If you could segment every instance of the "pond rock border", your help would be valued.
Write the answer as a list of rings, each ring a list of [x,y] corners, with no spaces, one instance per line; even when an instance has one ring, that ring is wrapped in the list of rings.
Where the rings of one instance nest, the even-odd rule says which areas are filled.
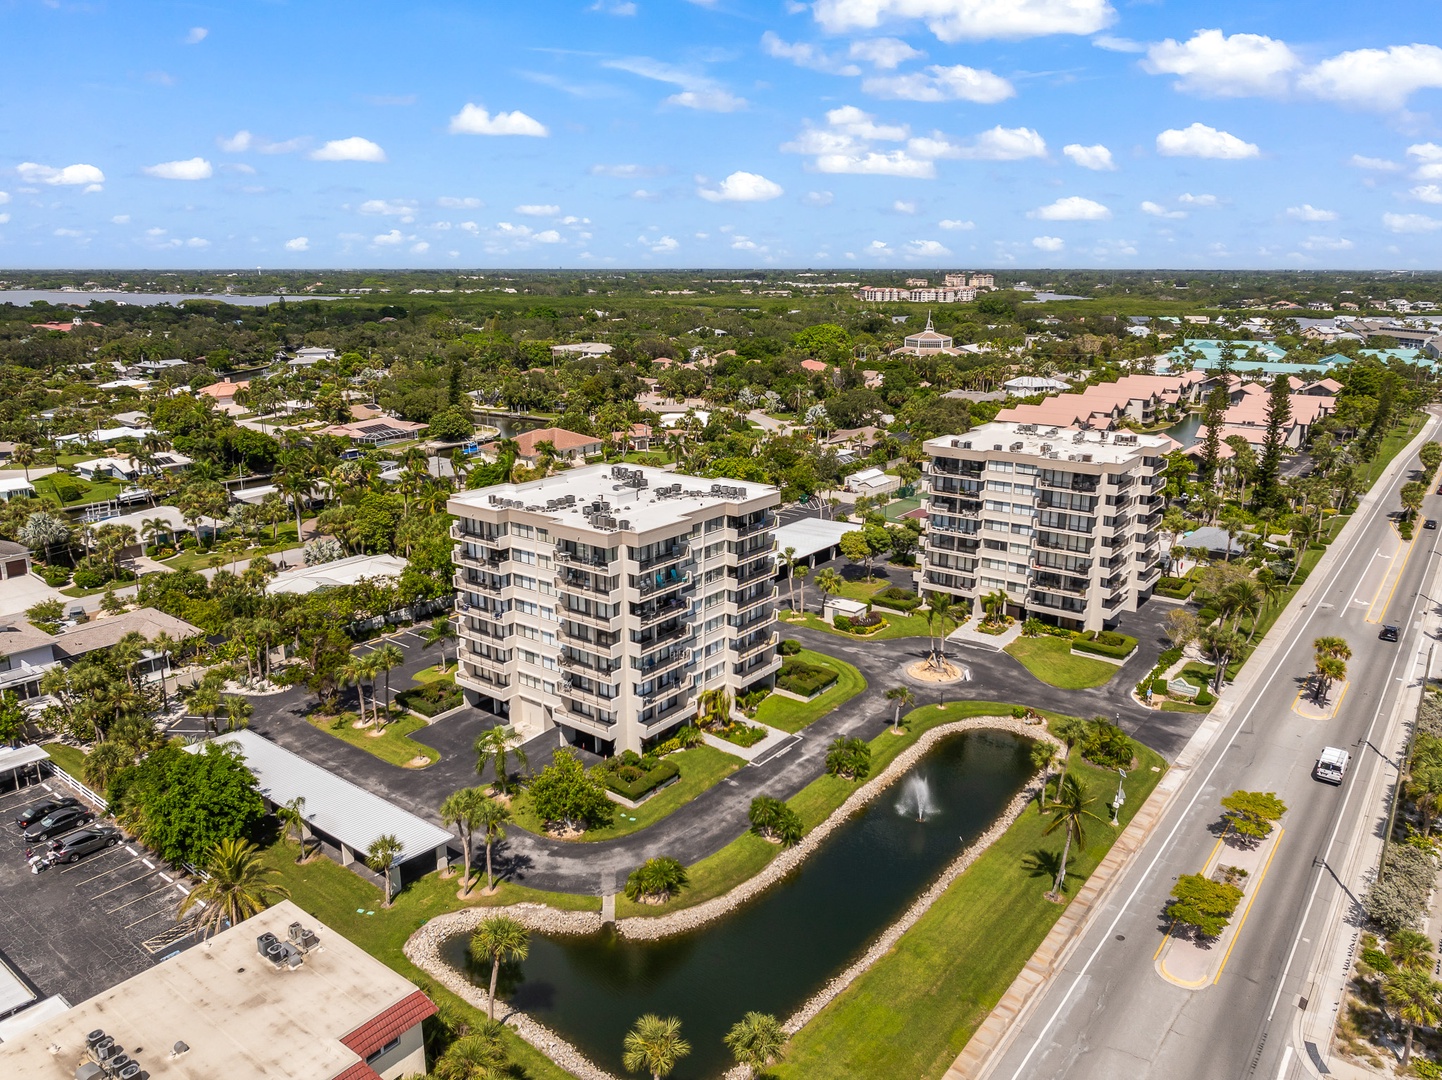
[[[897,756],[880,774],[864,783],[797,845],[783,850],[761,872],[719,897],[669,915],[620,919],[615,925],[619,934],[632,940],[656,940],[697,929],[734,911],[798,867],[843,822],[901,778],[941,739],[968,731],[993,730],[1063,746],[1042,724],[1009,717],[974,717],[935,726]],[[531,902],[502,907],[468,908],[436,916],[414,933],[403,948],[406,956],[441,985],[480,1010],[486,1010],[489,996],[441,957],[442,942],[456,934],[472,932],[485,918],[504,912],[534,932],[552,935],[584,935],[597,932],[604,926],[599,912],[566,911]],[[823,986],[784,1022],[785,1031],[794,1035],[891,949],[961,874],[1014,823],[1037,792],[1039,774],[1020,790],[976,841],[966,847],[896,921],[889,925],[854,963]],[[524,1012],[506,1007],[501,1019],[523,1039],[580,1080],[620,1080],[593,1063],[565,1039]],[[726,1074],[727,1080],[743,1080],[749,1073],[739,1066]]]

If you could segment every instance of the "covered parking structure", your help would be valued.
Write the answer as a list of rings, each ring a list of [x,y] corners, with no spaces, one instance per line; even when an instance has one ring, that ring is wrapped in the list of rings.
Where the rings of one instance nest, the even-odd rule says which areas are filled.
[[[780,558],[789,547],[794,549],[793,558],[811,567],[830,560],[838,553],[841,537],[850,532],[862,530],[860,523],[832,521],[808,517],[782,525],[775,530],[778,569],[783,569]]]
[[[20,786],[33,773],[35,781],[39,781],[43,775],[44,763],[49,762],[49,754],[39,745],[28,745],[18,748],[0,747],[0,788],[7,789]]]
[[[348,781],[247,729],[217,736],[215,743],[236,745],[259,784],[260,794],[273,809],[303,798],[306,836],[314,834],[338,848],[342,866],[361,860],[372,843],[383,835],[392,835],[401,843],[401,852],[390,870],[394,887],[400,886],[402,866],[434,853],[436,869],[445,869],[448,864],[448,846],[453,834]],[[187,749],[198,750],[204,743],[196,743]]]

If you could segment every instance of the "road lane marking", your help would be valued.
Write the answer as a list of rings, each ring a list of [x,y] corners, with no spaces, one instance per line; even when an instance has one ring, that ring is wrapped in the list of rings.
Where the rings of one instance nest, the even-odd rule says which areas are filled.
[[[1213,980],[1213,985],[1217,984],[1225,970],[1231,954],[1241,936],[1251,909],[1260,891],[1271,864],[1285,834],[1285,829],[1279,829],[1277,838],[1257,880],[1253,890],[1244,909],[1235,934],[1224,955],[1216,976]]]
[[[1354,603],[1370,604],[1375,601],[1376,592],[1380,592],[1382,585],[1385,581],[1385,573],[1382,581],[1378,586],[1371,601],[1363,598],[1361,594],[1362,584],[1360,579],[1358,590],[1354,594],[1353,599]],[[1370,572],[1372,565],[1378,558],[1387,559],[1389,556],[1383,556],[1379,547],[1358,578],[1363,579]]]
[[[1419,537],[1415,534],[1413,538],[1408,544],[1396,572],[1396,577],[1380,612],[1374,620],[1370,607],[1365,622],[1380,623],[1384,617],[1405,572],[1407,563]],[[1382,589],[1379,585],[1379,594]]]
[[[1164,933],[1161,942],[1158,946],[1152,958],[1155,963],[1167,944],[1171,939],[1172,932],[1176,924],[1176,920],[1174,918]]]
[[[1290,1043],[1285,1046],[1281,1065],[1276,1076],[1276,1080],[1283,1080],[1288,1066],[1293,1053],[1293,1049]]]
[[[1012,1075],[1012,1080],[1022,1080],[1033,1056],[1069,1004],[1072,997],[1104,947],[1109,943],[1118,925],[1144,887],[1150,883],[1151,876],[1202,795],[1207,790],[1216,771],[1251,717],[1256,707],[1266,696],[1266,690],[1281,672],[1290,649],[1283,649],[1273,656],[1274,669],[1263,683],[1262,693],[1256,694],[1246,712],[1235,717],[1237,722],[1231,735],[1216,755],[1213,764],[1186,804],[1179,812],[1172,826],[1124,902],[1118,908],[1105,934],[1087,958],[1063,995],[1055,1010],[1043,1025],[1039,1034],[1032,1042],[1018,1067]],[[1355,555],[1364,530],[1359,529],[1346,554],[1339,562],[1344,566]],[[1301,619],[1300,631],[1306,631],[1319,608],[1314,607]],[[1269,1024],[1287,974],[1285,968],[1267,1019]],[[1378,518],[1383,502],[1379,499],[1369,515],[1368,526]],[[1298,633],[1293,643],[1292,649],[1305,638],[1305,633]],[[1315,880],[1313,898],[1322,876],[1319,872]],[[1432,426],[1438,418],[1434,414],[1427,423]],[[1206,749],[1209,754],[1217,749],[1214,744]],[[1289,970],[1292,958],[1290,954],[1286,965]],[[1340,814],[1333,835],[1340,826]],[[1307,913],[1303,912],[1303,928]],[[1350,784],[1346,789],[1349,795],[1351,790]],[[1308,911],[1312,905],[1309,898]]]

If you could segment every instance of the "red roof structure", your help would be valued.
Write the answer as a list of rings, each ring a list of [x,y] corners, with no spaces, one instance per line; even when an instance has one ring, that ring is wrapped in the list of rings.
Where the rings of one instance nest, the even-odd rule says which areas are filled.
[[[363,1059],[367,1057],[427,1018],[436,1014],[437,1008],[424,992],[417,990],[356,1029],[341,1038],[340,1042]],[[350,1076],[348,1070],[336,1079],[359,1080]]]
[[[383,1080],[369,1065],[363,1061],[359,1061],[347,1067],[332,1080]]]

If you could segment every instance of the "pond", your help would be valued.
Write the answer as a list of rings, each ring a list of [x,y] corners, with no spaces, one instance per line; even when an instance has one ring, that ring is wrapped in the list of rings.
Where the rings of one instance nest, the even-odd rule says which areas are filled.
[[[798,870],[729,917],[692,933],[657,942],[630,942],[610,932],[579,938],[533,936],[528,959],[502,975],[502,996],[561,1034],[602,1067],[622,1076],[621,1041],[637,1017],[648,1012],[679,1017],[693,1052],[671,1076],[676,1080],[717,1077],[733,1062],[721,1039],[746,1011],[770,1012],[782,1020],[860,954],[998,815],[1031,774],[1028,740],[1000,732],[972,731],[941,740],[909,774],[836,830]],[[484,988],[490,969],[469,961],[466,934],[447,941],[442,955]],[[930,809],[918,820],[918,801]]]
[[[1198,433],[1203,421],[1203,415],[1199,410],[1188,413],[1181,421],[1165,429],[1164,433],[1178,441],[1183,449],[1190,448],[1198,442]]]

